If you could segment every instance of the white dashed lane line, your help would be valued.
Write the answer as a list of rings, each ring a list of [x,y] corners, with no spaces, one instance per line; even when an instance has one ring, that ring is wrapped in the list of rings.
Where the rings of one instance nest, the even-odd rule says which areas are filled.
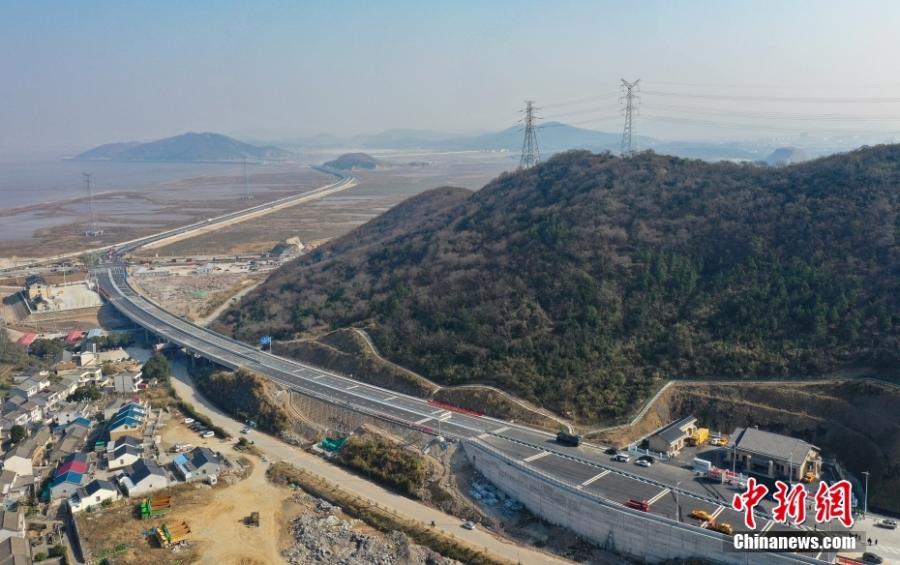
[[[588,479],[579,485],[578,484],[578,488],[582,488],[587,486],[598,480],[603,477],[611,471],[605,470],[600,473]]]

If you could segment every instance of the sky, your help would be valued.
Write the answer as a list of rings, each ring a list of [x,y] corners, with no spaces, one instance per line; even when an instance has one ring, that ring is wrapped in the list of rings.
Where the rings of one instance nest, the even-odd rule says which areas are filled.
[[[600,130],[621,131],[622,123],[617,92],[620,79],[641,79],[641,99],[635,133],[672,138],[792,136],[804,131],[900,131],[900,3],[828,1],[676,2],[379,1],[109,2],[82,0],[75,2],[6,2],[0,22],[0,152],[34,150],[82,150],[104,142],[154,139],[189,131],[216,131],[248,139],[276,140],[327,132],[343,136],[395,128],[412,128],[459,132],[495,130],[515,125],[524,99],[535,99],[546,121],[557,119]]]

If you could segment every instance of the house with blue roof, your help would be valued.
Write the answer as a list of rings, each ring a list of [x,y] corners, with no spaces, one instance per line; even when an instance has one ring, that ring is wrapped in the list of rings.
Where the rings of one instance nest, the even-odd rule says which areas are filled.
[[[75,471],[68,471],[55,476],[49,487],[50,495],[51,499],[61,499],[71,497],[83,484],[85,475]]]
[[[131,436],[137,438],[142,438],[147,414],[147,410],[139,404],[133,402],[124,405],[115,412],[110,419],[107,429],[111,441],[124,436]]]
[[[66,429],[67,433],[74,427],[82,427],[89,430],[93,424],[91,420],[83,416],[81,416],[76,418],[66,425]]]

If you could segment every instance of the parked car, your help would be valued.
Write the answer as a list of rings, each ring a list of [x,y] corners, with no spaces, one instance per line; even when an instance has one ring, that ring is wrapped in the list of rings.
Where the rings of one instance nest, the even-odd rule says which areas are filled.
[[[246,426],[242,428],[240,432],[242,434],[246,434],[249,432],[250,428]]]
[[[201,437],[206,438],[210,438],[214,437],[215,433],[211,430],[205,430],[201,435]]]
[[[474,530],[476,527],[473,521],[465,521],[462,525],[462,527],[468,530]]]
[[[637,459],[635,462],[636,465],[643,467],[651,467],[652,463],[650,460],[644,459]]]
[[[883,563],[883,558],[876,554],[871,552],[865,552],[862,556],[862,562],[866,564],[871,564],[878,565]]]
[[[188,417],[184,419],[184,424],[189,425],[194,423],[196,421],[192,418]]]

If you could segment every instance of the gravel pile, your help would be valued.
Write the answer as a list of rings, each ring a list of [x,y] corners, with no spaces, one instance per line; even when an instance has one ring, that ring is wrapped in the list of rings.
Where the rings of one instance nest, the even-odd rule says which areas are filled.
[[[362,534],[355,529],[361,522],[345,516],[339,507],[334,506],[323,500],[316,500],[314,513],[301,515],[292,522],[291,531],[296,543],[282,553],[291,565],[324,564],[347,565],[450,565],[458,562],[448,559],[426,548],[411,542],[405,534],[398,532],[382,535]]]

